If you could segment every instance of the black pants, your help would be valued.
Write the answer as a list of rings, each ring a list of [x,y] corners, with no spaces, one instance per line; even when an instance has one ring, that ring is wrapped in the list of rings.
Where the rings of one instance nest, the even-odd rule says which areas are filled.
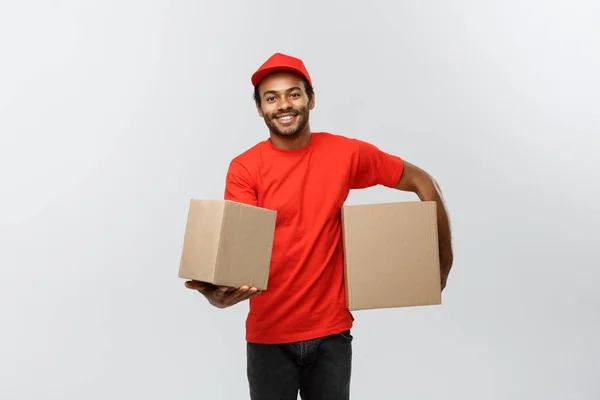
[[[348,400],[349,396],[352,358],[352,337],[349,330],[340,334],[325,337],[306,341],[277,345],[247,343],[247,371],[249,383],[251,400],[297,400],[299,392],[302,400]]]

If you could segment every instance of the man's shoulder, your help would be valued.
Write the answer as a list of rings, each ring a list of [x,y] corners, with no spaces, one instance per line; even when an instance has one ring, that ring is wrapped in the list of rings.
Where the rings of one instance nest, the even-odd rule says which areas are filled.
[[[332,147],[328,148],[331,150],[343,149],[344,150],[351,150],[356,148],[357,144],[357,139],[349,136],[337,133],[327,132],[315,132],[314,134],[320,142]]]

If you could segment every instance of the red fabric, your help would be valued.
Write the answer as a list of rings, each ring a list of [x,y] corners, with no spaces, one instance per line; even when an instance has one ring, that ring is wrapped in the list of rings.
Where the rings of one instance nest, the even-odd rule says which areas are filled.
[[[404,169],[401,158],[383,152],[373,145],[362,141],[328,133],[313,133],[310,143],[302,149],[289,151],[277,149],[267,139],[231,160],[226,179],[225,199],[258,206],[278,211],[268,288],[263,293],[250,299],[250,308],[246,323],[246,340],[257,343],[282,343],[305,340],[341,332],[352,327],[353,318],[346,305],[343,275],[343,261],[340,211],[351,189],[364,188],[380,184],[389,187],[396,186]]]
[[[309,74],[305,67],[303,61],[297,58],[280,53],[275,53],[260,66],[252,76],[251,79],[253,86],[257,86],[262,79],[267,75],[273,72],[280,71],[286,71],[293,72],[302,76],[312,85],[312,82]]]

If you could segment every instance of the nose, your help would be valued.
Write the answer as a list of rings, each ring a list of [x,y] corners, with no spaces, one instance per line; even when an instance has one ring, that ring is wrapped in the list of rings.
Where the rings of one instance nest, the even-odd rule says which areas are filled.
[[[281,110],[285,110],[289,108],[291,108],[291,104],[289,100],[286,96],[283,96],[279,99],[278,104],[278,109]]]

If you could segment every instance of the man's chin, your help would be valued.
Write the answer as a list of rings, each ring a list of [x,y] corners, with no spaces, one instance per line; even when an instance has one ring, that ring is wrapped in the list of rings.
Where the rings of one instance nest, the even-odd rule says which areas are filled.
[[[300,131],[283,131],[274,130],[273,133],[279,137],[285,139],[294,139],[300,136]]]
[[[299,136],[301,130],[300,128],[299,130],[297,125],[284,127],[280,126],[276,123],[271,127],[272,132],[274,133],[278,136],[285,138],[291,138]]]

